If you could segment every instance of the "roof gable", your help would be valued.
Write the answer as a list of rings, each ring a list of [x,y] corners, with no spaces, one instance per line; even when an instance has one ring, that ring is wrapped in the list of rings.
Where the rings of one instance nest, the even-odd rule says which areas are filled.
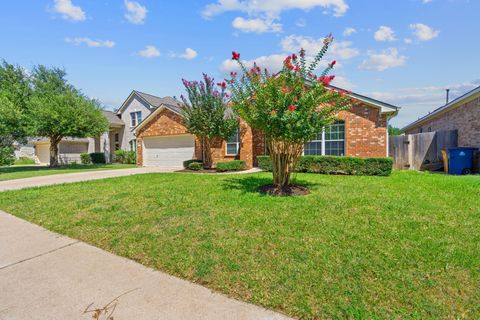
[[[409,124],[400,130],[404,131],[414,128],[420,125],[429,120],[434,118],[439,115],[450,110],[452,110],[460,106],[465,102],[476,97],[480,97],[480,86],[479,86],[459,97],[444,105],[438,108],[424,116]]]
[[[127,98],[116,112],[118,114],[123,112],[133,97],[137,97],[140,100],[145,103],[150,110],[156,109],[162,105],[168,105],[174,108],[178,108],[178,112],[179,110],[178,101],[171,97],[167,96],[163,98],[142,92],[135,90],[133,90]]]

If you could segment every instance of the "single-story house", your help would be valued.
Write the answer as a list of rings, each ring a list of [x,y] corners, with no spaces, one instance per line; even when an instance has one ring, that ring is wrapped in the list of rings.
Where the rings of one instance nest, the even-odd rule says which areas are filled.
[[[115,133],[119,130],[124,127],[123,122],[111,111],[104,110],[103,112],[109,123],[109,131],[95,138],[81,138],[65,137],[59,144],[59,164],[81,163],[81,159],[80,155],[83,153],[104,152],[107,162],[113,161],[113,152],[115,149]],[[18,158],[27,158],[34,159],[36,163],[46,165],[50,163],[50,142],[48,138],[44,137],[29,137],[27,144],[16,145],[15,156]]]
[[[388,121],[398,113],[399,107],[351,92],[350,95],[359,102],[350,110],[339,113],[339,121],[325,128],[318,135],[316,139],[306,144],[304,152],[305,155],[330,155],[364,157],[388,157]],[[137,148],[137,165],[145,166],[181,167],[183,161],[190,159],[203,159],[202,141],[188,132],[183,124],[180,103],[171,104],[162,104],[155,109],[134,128]],[[213,159],[215,163],[237,159],[245,160],[248,167],[256,166],[256,156],[267,154],[263,134],[252,129],[241,119],[238,132],[227,141],[221,141],[213,149]]]
[[[413,134],[427,132],[453,130],[457,130],[458,134],[458,146],[463,147],[473,147],[480,148],[480,86],[438,108],[401,129],[405,134]]]

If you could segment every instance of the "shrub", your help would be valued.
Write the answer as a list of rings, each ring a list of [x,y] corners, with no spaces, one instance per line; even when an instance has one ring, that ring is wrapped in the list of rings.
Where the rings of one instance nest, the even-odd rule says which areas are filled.
[[[191,163],[202,163],[202,160],[190,159],[192,160],[187,160],[183,162],[183,167],[187,169]]]
[[[245,161],[241,160],[232,160],[234,161],[222,162],[218,162],[217,165],[216,169],[218,172],[235,171],[240,171],[244,169],[245,169],[246,164]]]
[[[84,164],[89,164],[91,163],[91,159],[90,154],[86,153],[81,153],[80,155],[81,163]]]
[[[203,163],[199,162],[191,162],[189,163],[187,168],[191,170],[198,171],[202,169],[203,169]]]
[[[90,153],[90,158],[92,163],[95,164],[102,164],[106,163],[105,155],[106,154],[98,152],[100,153]]]
[[[15,163],[14,149],[11,147],[0,147],[0,166],[9,166]]]
[[[115,152],[115,158],[116,162],[124,164],[135,164],[136,162],[136,152],[134,151],[118,150],[116,151]]]
[[[272,164],[271,160],[269,156],[257,156],[257,160],[258,166],[262,170],[271,172],[272,170]]]
[[[35,164],[35,160],[27,157],[20,157],[19,159],[15,160],[14,165],[31,165]]]
[[[298,172],[329,174],[359,175],[378,176],[387,176],[391,174],[393,162],[391,158],[361,158],[351,157],[329,156],[302,156],[299,161],[296,170]],[[272,169],[271,161],[269,156],[259,156],[257,159],[259,168],[265,171],[271,171]]]

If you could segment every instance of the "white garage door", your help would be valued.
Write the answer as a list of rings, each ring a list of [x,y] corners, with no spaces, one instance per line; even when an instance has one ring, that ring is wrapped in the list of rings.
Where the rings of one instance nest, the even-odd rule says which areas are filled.
[[[191,159],[194,157],[194,135],[181,135],[177,136],[151,137],[143,139],[144,147],[144,166],[156,166],[174,168],[176,167],[181,168],[183,165],[183,161]]]
[[[46,144],[37,144],[36,147],[36,155],[39,160],[40,163],[43,164],[49,164],[50,162],[50,150],[49,152],[50,144],[48,143],[44,143]]]

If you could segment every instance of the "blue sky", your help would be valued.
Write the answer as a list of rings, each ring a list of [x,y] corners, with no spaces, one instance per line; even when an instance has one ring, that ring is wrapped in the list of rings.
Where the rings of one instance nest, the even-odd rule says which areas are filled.
[[[338,60],[336,85],[400,106],[402,110],[392,124],[402,126],[444,103],[446,88],[451,88],[454,97],[480,85],[480,44],[478,40],[480,1],[472,0],[267,0],[206,0],[200,1],[120,0],[24,0],[3,2],[0,18],[0,58],[29,69],[36,64],[64,67],[71,82],[91,97],[97,98],[109,109],[116,109],[133,89],[161,96],[179,96],[182,92],[181,78],[198,79],[206,72],[221,80],[232,67],[230,59],[232,49],[240,52],[244,59],[258,61],[262,66],[276,69],[286,54],[303,47],[313,55],[326,34],[333,33],[335,41],[328,58]]]

